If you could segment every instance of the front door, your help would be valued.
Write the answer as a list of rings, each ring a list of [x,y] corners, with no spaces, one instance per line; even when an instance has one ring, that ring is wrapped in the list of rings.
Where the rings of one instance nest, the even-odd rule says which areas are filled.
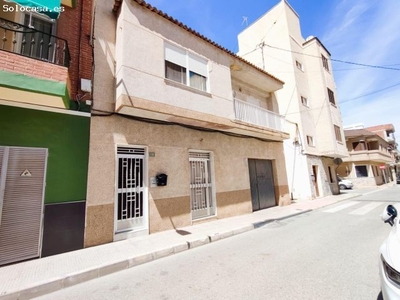
[[[116,219],[116,232],[133,231],[148,231],[147,212],[148,205],[147,202],[148,187],[145,178],[145,149],[143,148],[118,147],[117,152],[118,167],[117,172]]]
[[[40,257],[41,250],[42,223],[44,195],[45,178],[47,159],[47,149],[37,148],[0,147],[0,265],[38,257]]]
[[[312,168],[312,172],[313,172],[312,176],[312,180],[315,192],[315,196],[318,197],[320,196],[319,192],[318,179],[318,167],[317,165],[313,165]]]
[[[273,175],[272,168],[272,161],[270,160],[248,159],[249,166],[250,184],[251,189],[252,205],[253,211],[255,211],[271,207],[276,206]]]
[[[206,152],[196,152],[192,151],[189,153],[190,173],[190,194],[191,208],[192,220],[212,216],[216,214],[213,192],[212,178],[211,161],[210,153]]]

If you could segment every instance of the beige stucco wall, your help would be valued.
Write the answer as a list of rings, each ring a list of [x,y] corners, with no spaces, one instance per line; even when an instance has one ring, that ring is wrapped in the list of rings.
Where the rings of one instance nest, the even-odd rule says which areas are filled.
[[[259,89],[263,95],[282,88],[282,83],[238,59],[203,39],[191,33],[187,30],[135,3],[123,1],[117,25],[116,58],[116,89],[117,109],[123,104],[121,96],[125,95],[160,103],[231,119],[235,118],[233,107],[232,78],[238,78],[254,89]],[[165,44],[170,44],[207,61],[207,91],[205,92],[165,79]],[[278,108],[270,105],[270,110]],[[182,88],[177,88],[178,84]]]
[[[313,86],[309,90],[309,97],[311,101],[310,111],[312,115],[313,124],[315,131],[318,151],[321,155],[334,156],[338,156],[342,157],[347,156],[347,148],[345,144],[345,140],[342,121],[338,101],[339,101],[331,67],[328,72],[322,65],[321,53],[328,59],[329,55],[315,39],[306,44],[304,51],[307,55],[305,61],[307,70],[306,74],[308,81]],[[334,125],[341,127],[341,136],[342,142],[338,142],[335,135]],[[330,104],[328,96],[327,87],[334,92],[335,100],[335,105]]]
[[[135,97],[177,106],[183,108],[233,119],[234,115],[233,106],[230,64],[229,55],[221,55],[222,51],[216,48],[172,23],[140,6],[123,1],[118,23],[117,36],[117,67],[116,76],[117,88],[116,95],[117,99],[122,95],[135,95]],[[186,89],[180,89],[165,83],[164,55],[166,42],[170,43],[201,57],[208,60],[208,71],[209,95],[192,92],[190,88]],[[151,89],[148,88],[151,83]]]
[[[241,138],[211,131],[207,132],[170,124],[154,124],[140,121],[126,115],[135,114],[144,118],[166,120],[175,123],[183,122],[185,118],[192,119],[188,124],[204,127],[204,122],[213,123],[215,129],[233,126],[232,132],[243,134],[262,131],[261,137],[265,138],[268,130],[246,124],[234,123],[233,91],[242,93],[244,100],[276,112],[278,108],[274,91],[282,87],[281,83],[158,15],[134,3],[124,0],[118,18],[111,13],[108,0],[98,0],[96,6],[95,40],[94,49],[95,58],[94,89],[91,129],[85,240],[85,247],[116,241],[115,231],[116,171],[117,146],[144,146],[148,154],[147,158],[146,181],[150,185],[150,179],[160,173],[168,173],[168,185],[164,187],[148,187],[149,233],[192,225],[189,177],[189,150],[203,150],[212,152],[215,195],[217,211],[213,220],[252,212],[248,164],[248,158],[272,160],[277,205],[290,204],[282,142],[267,142],[252,138]],[[165,40],[208,60],[209,89],[205,93],[165,79],[164,60],[164,46]],[[287,133],[271,131],[268,137],[281,141],[286,137]],[[212,116],[211,120],[199,116]],[[117,114],[105,114],[113,111]],[[217,120],[225,120],[223,124]],[[233,124],[225,124],[227,120]],[[232,78],[237,82],[232,84]]]
[[[109,1],[96,1],[94,32],[94,63],[95,65],[93,77],[93,84],[95,88],[93,90],[93,100],[92,109],[100,111],[113,112],[115,109],[115,63],[116,56],[115,52],[116,32],[116,17],[111,11]]]
[[[92,117],[87,204],[87,213],[88,217],[85,240],[85,245],[89,246],[112,241],[113,237],[115,192],[116,145],[141,145],[147,147],[148,152],[154,153],[154,157],[148,157],[148,170],[147,179],[161,172],[168,174],[168,185],[164,187],[149,187],[149,215],[150,233],[189,225],[191,224],[190,203],[189,161],[188,156],[189,149],[211,151],[213,158],[216,202],[217,206],[217,219],[252,212],[251,202],[248,163],[247,158],[269,159],[273,161],[275,187],[277,204],[281,205],[290,204],[283,153],[283,144],[278,142],[265,142],[250,138],[241,138],[229,136],[220,133],[206,132],[185,128],[175,125],[162,125],[136,121],[126,117],[114,116],[108,117]],[[102,224],[99,220],[105,220],[106,225]]]

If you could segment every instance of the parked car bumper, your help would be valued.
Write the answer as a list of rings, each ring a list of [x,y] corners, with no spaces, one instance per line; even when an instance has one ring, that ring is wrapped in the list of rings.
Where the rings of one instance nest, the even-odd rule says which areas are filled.
[[[353,188],[353,184],[352,183],[350,184],[347,183],[347,184],[340,182],[339,185],[340,189],[351,189]]]
[[[385,268],[384,263],[381,256],[381,258],[379,261],[380,266],[379,267],[380,283],[381,281],[381,288],[383,299],[388,300],[396,300],[400,299],[400,288],[398,285],[388,278],[384,268]]]

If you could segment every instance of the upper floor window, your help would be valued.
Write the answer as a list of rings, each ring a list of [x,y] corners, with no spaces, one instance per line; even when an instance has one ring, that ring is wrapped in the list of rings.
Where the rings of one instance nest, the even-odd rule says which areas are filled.
[[[304,71],[303,66],[300,62],[296,60],[296,64],[297,68],[303,71]]]
[[[306,136],[307,140],[307,144],[310,146],[315,146],[313,137],[311,136],[306,135],[308,136]]]
[[[165,44],[165,78],[175,81],[180,83],[203,91],[207,91],[207,60],[206,60],[187,51],[177,47],[170,44]]]
[[[332,103],[334,105],[336,105],[335,101],[334,92],[328,88],[327,88],[329,100],[331,104]]]
[[[52,54],[50,45],[54,44],[54,40],[50,36],[55,34],[55,22],[46,16],[35,13],[31,13],[29,14],[23,14],[23,20],[24,24],[33,30],[27,30],[22,34],[21,43],[21,54],[32,57],[42,59],[48,61],[52,60],[51,54]]]
[[[367,147],[367,146],[364,140],[356,142],[354,142],[352,144],[352,150],[357,151],[361,151],[368,150]]]
[[[334,129],[336,138],[336,141],[341,142],[342,142],[342,137],[340,127],[336,125],[334,125]]]
[[[308,107],[309,106],[308,103],[308,99],[306,97],[302,96],[301,97],[301,103],[306,106]]]
[[[325,56],[321,54],[321,55],[323,66],[327,71],[329,71],[329,67],[328,60]]]

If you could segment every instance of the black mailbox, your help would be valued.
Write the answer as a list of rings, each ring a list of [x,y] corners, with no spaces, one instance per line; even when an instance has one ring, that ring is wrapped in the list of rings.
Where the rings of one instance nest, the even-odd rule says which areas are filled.
[[[163,173],[156,175],[156,180],[157,186],[165,186],[167,185],[167,181],[168,175]]]

